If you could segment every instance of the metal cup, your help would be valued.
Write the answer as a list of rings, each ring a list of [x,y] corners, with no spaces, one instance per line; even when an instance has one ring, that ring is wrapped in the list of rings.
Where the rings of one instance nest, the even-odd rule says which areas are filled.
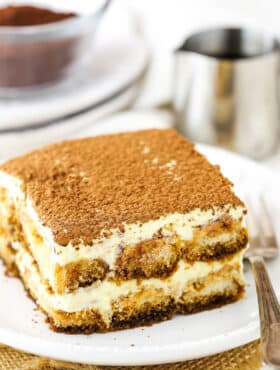
[[[174,105],[177,129],[192,140],[222,146],[257,159],[261,159],[268,155],[273,153],[278,143],[280,122],[279,121],[279,44],[277,40],[268,34],[250,30],[237,29],[212,29],[195,34],[187,39],[184,43],[175,53],[176,59],[174,95]]]

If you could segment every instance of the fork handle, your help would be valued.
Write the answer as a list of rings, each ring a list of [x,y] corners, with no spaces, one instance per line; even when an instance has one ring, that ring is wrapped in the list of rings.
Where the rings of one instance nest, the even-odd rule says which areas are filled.
[[[279,367],[280,365],[280,307],[273,287],[266,269],[263,257],[257,256],[250,256],[249,260],[251,264],[255,279],[258,298],[261,333],[261,346],[263,358],[268,364]]]

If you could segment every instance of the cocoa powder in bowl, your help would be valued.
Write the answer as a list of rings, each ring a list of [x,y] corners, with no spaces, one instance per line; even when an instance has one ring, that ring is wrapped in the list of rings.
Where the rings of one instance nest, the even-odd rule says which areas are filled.
[[[65,69],[71,64],[74,57],[78,41],[78,37],[39,40],[32,39],[22,42],[17,40],[16,37],[1,37],[1,29],[9,27],[8,31],[15,27],[20,30],[21,27],[32,26],[36,27],[56,22],[60,22],[77,16],[77,13],[70,13],[58,12],[45,8],[25,5],[27,6],[14,5],[0,8],[0,87],[29,87],[49,83],[64,78]]]

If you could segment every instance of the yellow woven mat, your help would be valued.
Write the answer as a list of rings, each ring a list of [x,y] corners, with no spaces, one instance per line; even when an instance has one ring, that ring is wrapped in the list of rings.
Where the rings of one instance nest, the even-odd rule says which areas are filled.
[[[261,360],[260,355],[259,342],[257,341],[251,343],[223,353],[197,360],[187,361],[187,362],[165,365],[152,366],[134,367],[112,367],[89,365],[83,365],[75,364],[52,360],[20,352],[8,347],[0,345],[0,370],[149,370],[232,370],[259,370],[261,367]]]

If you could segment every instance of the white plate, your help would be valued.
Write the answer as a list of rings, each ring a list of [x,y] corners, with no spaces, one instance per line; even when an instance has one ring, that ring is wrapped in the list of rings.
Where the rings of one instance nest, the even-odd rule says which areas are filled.
[[[132,87],[128,88],[123,92],[99,104],[88,111],[74,115],[70,118],[56,120],[45,125],[36,125],[22,131],[18,131],[2,134],[0,133],[0,160],[2,161],[22,154],[48,144],[73,137],[80,136],[84,136],[83,132],[89,130],[97,134],[103,131],[103,126],[102,122],[100,123],[102,117],[105,117],[130,106],[134,101],[139,91],[139,84],[135,83]]]
[[[192,359],[220,352],[246,343],[258,338],[259,332],[257,300],[251,270],[246,270],[246,278],[248,285],[245,298],[234,304],[210,311],[187,316],[177,316],[169,321],[158,324],[152,326],[104,334],[80,335],[66,335],[52,332],[44,321],[44,315],[37,311],[33,302],[26,297],[20,281],[5,277],[3,267],[0,271],[0,342],[25,351],[58,359],[90,364],[111,365],[141,365],[174,362]],[[206,153],[212,162],[221,164],[224,171],[233,181],[243,183],[239,190],[250,189],[250,194],[256,193],[263,189],[275,221],[280,219],[279,178],[266,169],[254,162],[222,150],[203,146],[199,146],[202,151]],[[280,272],[278,259],[268,264],[271,277],[275,288],[280,292]]]

